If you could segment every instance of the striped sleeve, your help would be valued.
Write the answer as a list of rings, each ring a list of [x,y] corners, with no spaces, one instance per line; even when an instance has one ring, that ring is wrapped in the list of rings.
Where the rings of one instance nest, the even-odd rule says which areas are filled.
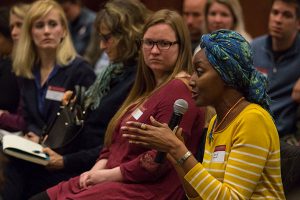
[[[202,199],[257,199],[261,198],[266,199],[285,199],[281,182],[280,167],[280,156],[278,136],[276,130],[272,125],[273,122],[262,114],[253,113],[249,113],[234,126],[225,131],[220,138],[216,138],[216,142],[221,141],[227,141],[226,145],[230,145],[230,150],[226,149],[225,159],[223,163],[211,161],[211,157],[205,155],[213,155],[214,149],[206,149],[203,165],[199,163],[195,166],[186,174],[185,178],[194,188]]]

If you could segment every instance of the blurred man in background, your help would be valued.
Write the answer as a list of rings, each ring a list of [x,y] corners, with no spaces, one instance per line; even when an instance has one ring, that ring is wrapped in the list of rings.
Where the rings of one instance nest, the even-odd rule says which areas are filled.
[[[192,51],[194,51],[194,50],[199,43],[201,37],[203,33],[203,28],[205,19],[204,18],[204,11],[205,5],[207,0],[184,0],[183,3],[183,17],[188,27],[190,33],[192,45]]]

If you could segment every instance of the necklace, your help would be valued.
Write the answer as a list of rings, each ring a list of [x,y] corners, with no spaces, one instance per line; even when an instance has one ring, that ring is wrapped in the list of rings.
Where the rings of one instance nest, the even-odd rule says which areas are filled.
[[[227,112],[222,119],[218,125],[216,127],[216,123],[218,119],[218,118],[217,116],[214,122],[214,123],[209,135],[209,140],[210,142],[213,141],[213,132],[214,132],[219,129],[219,128],[223,123],[227,117],[238,104],[244,99],[245,99],[245,97],[241,97]]]

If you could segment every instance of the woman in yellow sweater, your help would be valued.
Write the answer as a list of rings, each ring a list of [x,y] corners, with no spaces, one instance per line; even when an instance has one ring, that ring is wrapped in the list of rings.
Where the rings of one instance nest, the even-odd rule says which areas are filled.
[[[205,144],[205,150],[203,164],[199,163],[186,147],[180,136],[180,129],[175,134],[168,128],[167,124],[163,124],[151,118],[152,125],[129,122],[123,128],[123,136],[128,138],[130,143],[136,143],[168,153],[168,158],[173,164],[182,180],[187,196],[191,199],[285,199],[280,172],[280,145],[277,131],[269,111],[269,98],[266,92],[266,78],[254,69],[251,50],[247,41],[239,34],[233,31],[225,30],[220,30],[202,37],[200,46],[196,52],[193,59],[194,71],[190,81],[192,89],[192,95],[198,106],[213,106],[217,112],[210,123]]]

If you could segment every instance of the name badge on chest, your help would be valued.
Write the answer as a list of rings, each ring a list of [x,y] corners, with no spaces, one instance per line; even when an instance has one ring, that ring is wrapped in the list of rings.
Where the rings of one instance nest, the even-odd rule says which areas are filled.
[[[214,152],[212,158],[212,162],[223,162],[225,161],[226,149],[226,145],[219,145],[221,146],[216,146],[214,150]]]
[[[65,88],[54,86],[48,86],[48,88],[46,94],[46,99],[57,101],[61,101],[63,97],[65,90]]]
[[[137,120],[142,116],[143,112],[138,108],[136,110],[131,113],[133,114],[131,114],[134,119]]]

